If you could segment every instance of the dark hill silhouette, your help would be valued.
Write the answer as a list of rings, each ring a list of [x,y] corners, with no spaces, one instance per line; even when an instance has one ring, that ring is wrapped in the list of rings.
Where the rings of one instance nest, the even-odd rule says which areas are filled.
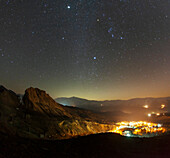
[[[17,106],[19,103],[19,99],[17,95],[12,91],[7,89],[1,85],[0,86],[0,104],[4,104],[8,106],[9,105],[14,107],[18,107]]]
[[[15,137],[5,136],[0,133],[0,147],[1,145],[0,156],[2,158],[29,158],[33,157],[40,158],[54,158],[58,157],[63,158],[106,158],[114,157],[119,158],[127,158],[131,157],[136,158],[149,158],[153,157],[160,158],[169,158],[170,156],[169,147],[170,149],[170,135],[165,136],[150,138],[131,138],[123,137],[117,134],[109,134],[111,133],[104,134],[100,134],[85,136],[67,140],[60,140],[54,141],[44,140],[30,139],[26,139]]]

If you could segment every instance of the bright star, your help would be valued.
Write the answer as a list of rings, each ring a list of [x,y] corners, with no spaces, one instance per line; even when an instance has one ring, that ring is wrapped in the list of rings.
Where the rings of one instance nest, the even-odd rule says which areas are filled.
[[[68,9],[72,8],[70,7],[72,6],[67,6]]]

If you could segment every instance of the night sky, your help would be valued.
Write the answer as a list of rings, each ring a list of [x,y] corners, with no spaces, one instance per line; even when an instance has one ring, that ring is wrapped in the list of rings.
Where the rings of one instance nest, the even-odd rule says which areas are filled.
[[[170,96],[170,4],[170,0],[0,0],[0,83],[10,89],[23,94],[25,89],[31,86],[46,90],[52,97],[68,97],[75,96],[90,99],[96,99],[100,100],[107,99],[125,99],[137,97],[157,97]]]

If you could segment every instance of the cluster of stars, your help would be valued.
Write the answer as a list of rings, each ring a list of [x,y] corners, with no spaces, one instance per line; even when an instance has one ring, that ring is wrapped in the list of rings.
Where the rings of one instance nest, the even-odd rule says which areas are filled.
[[[46,81],[50,78],[54,80],[59,76],[63,77],[62,83],[68,79],[92,85],[92,87],[98,87],[105,82],[116,85],[125,80],[130,84],[134,78],[141,80],[151,80],[152,83],[156,83],[155,77],[162,75],[169,76],[170,73],[168,69],[169,63],[168,41],[170,40],[169,21],[169,3],[158,1],[160,0],[150,1],[135,1],[131,0],[99,1],[94,0],[52,1],[40,1],[32,2],[24,0],[18,1],[8,1],[2,2],[0,9],[0,27],[1,31],[0,38],[0,62],[6,69],[8,73],[15,74],[20,70],[25,78],[30,75],[38,76],[38,79]],[[4,70],[1,65],[0,73],[3,74]],[[29,75],[25,72],[31,73]]]

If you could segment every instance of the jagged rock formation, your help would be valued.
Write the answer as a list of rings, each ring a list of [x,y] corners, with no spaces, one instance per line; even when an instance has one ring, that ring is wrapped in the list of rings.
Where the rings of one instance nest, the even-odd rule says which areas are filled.
[[[56,102],[44,91],[37,88],[31,88],[33,87],[29,88],[25,91],[25,94],[23,98],[23,104],[24,102],[23,108],[25,108],[27,113],[31,113],[31,114],[36,112],[45,116],[56,118],[59,120],[67,119],[82,119],[96,121],[101,121],[101,117],[98,115],[88,110],[83,110],[83,109],[65,106],[62,105]]]
[[[60,116],[61,118],[62,116],[69,117],[73,117],[68,113],[67,113],[63,106],[57,103],[44,91],[37,88],[31,88],[33,87],[29,88],[25,91],[25,94],[23,98],[24,105],[28,111],[35,111],[40,113],[43,114],[47,115],[51,117],[56,117]]]
[[[90,111],[77,108],[66,107],[62,105],[55,102],[46,92],[41,90],[37,88],[30,88],[25,91],[25,94],[23,98],[24,106],[26,109],[26,116],[30,116],[25,118],[29,123],[30,124],[35,126],[29,126],[29,132],[32,133],[37,133],[34,135],[38,135],[38,134],[42,137],[49,138],[68,138],[79,135],[85,135],[94,133],[105,132],[113,128],[113,126],[101,123],[102,117],[101,119],[97,114],[95,114]]]
[[[19,103],[19,99],[17,95],[12,91],[11,90],[7,90],[5,87],[1,86],[0,87],[0,104],[3,104],[9,106],[10,104],[10,107],[17,107]]]
[[[66,107],[62,105],[55,102],[46,92],[41,90],[37,88],[28,88],[25,92],[23,99],[23,105],[20,101],[18,96],[13,92],[1,86],[0,89],[0,106],[1,122],[0,132],[8,133],[17,135],[25,137],[31,137],[53,139],[58,139],[69,138],[80,135],[84,135],[103,132],[106,132],[114,128],[114,125],[111,125],[102,123],[102,119],[99,115],[87,110],[83,110],[78,108]]]
[[[0,132],[2,132],[7,133],[5,132],[12,134],[17,133],[15,132],[16,130],[14,126],[13,128],[13,124],[12,126],[14,120],[16,119],[17,115],[17,110],[20,103],[18,96],[12,91],[5,88],[6,87],[0,86]]]

